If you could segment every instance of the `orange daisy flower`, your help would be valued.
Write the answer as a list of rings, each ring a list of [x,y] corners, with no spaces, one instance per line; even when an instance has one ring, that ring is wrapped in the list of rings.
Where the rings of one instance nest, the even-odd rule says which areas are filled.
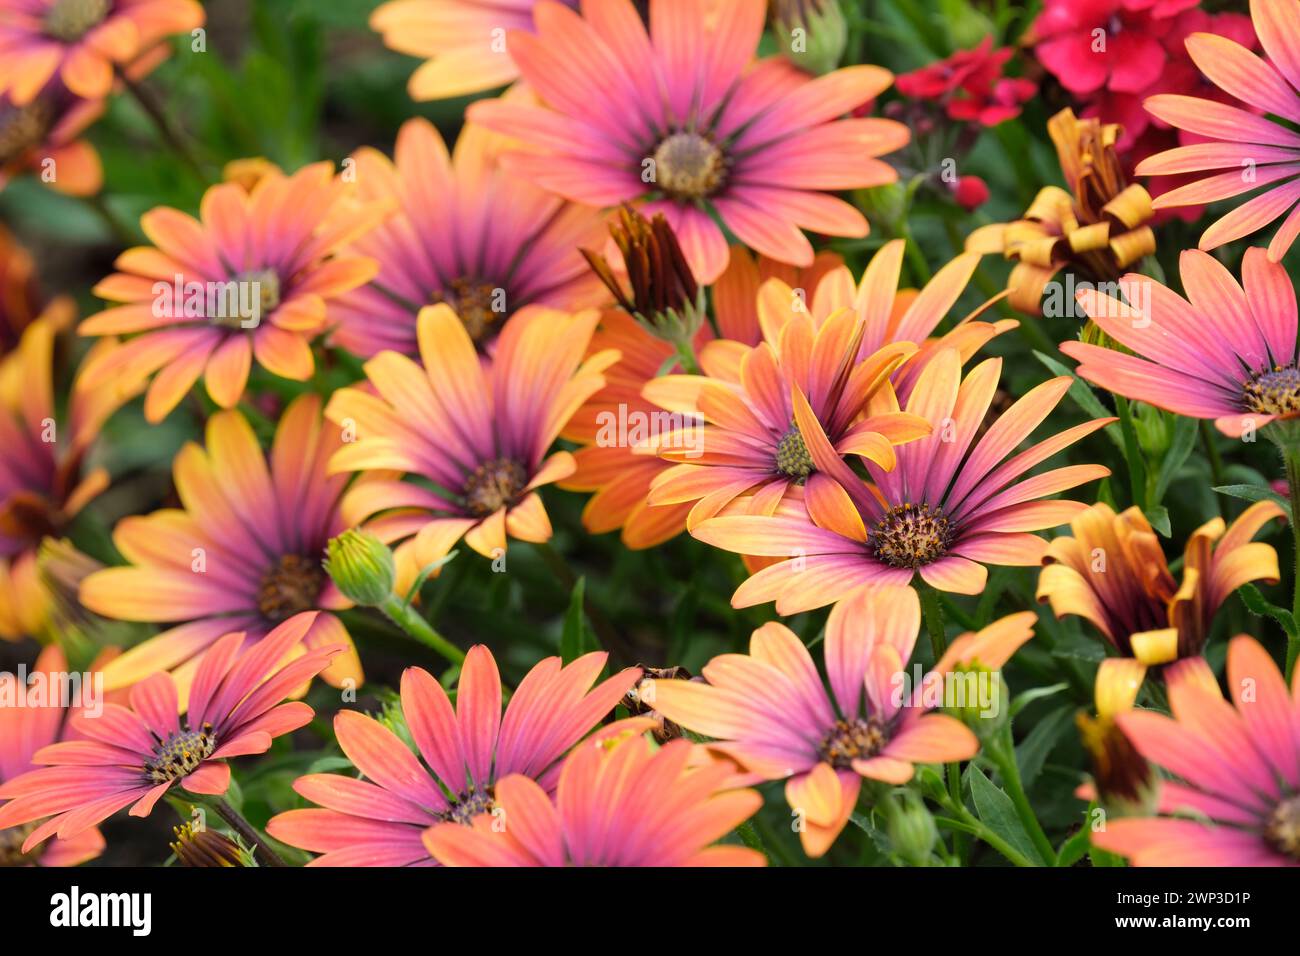
[[[77,196],[90,196],[100,191],[103,178],[101,162],[94,147],[78,137],[103,114],[105,106],[103,99],[80,99],[72,95],[61,84],[53,83],[33,100],[21,106],[16,104],[8,94],[0,93],[0,190],[4,189],[10,180],[26,172],[36,173],[55,190]]]
[[[758,313],[759,291],[768,279],[778,279],[791,289],[802,290],[805,301],[810,298],[824,275],[845,264],[839,254],[824,250],[817,253],[811,265],[806,267],[793,266],[762,255],[755,255],[745,246],[731,245],[727,267],[712,286],[713,315],[721,337],[755,346],[762,339]]]
[[[1160,782],[1159,815],[1111,819],[1091,837],[1095,846],[1126,857],[1136,866],[1300,866],[1300,722],[1296,718],[1300,684],[1294,681],[1291,693],[1272,658],[1255,639],[1244,635],[1233,638],[1228,648],[1227,685],[1233,691],[1226,701],[1212,672],[1203,659],[1195,658],[1175,663],[1166,674],[1172,717],[1141,709],[1120,713],[1114,718],[1139,753],[1174,776]]]
[[[436,128],[424,118],[406,121],[398,135],[393,160],[368,147],[354,154],[358,196],[396,208],[396,212],[373,231],[355,240],[350,251],[376,260],[380,271],[369,284],[341,296],[330,311],[338,324],[330,341],[366,358],[386,349],[417,355],[416,320],[421,307],[446,301],[457,313],[480,349],[486,351],[511,314],[533,303],[573,312],[609,301],[599,279],[590,273],[577,249],[604,240],[604,216],[596,210],[571,204],[503,171],[500,159],[508,141],[471,124],[462,129],[451,156]]]
[[[96,359],[112,355],[117,343],[105,340],[94,348],[72,383],[70,397],[62,412],[56,407],[54,383],[54,354],[57,332],[71,322],[74,307],[69,299],[60,298],[24,330],[15,350],[0,360],[0,445],[6,452],[0,459],[0,638],[15,640],[40,633],[46,623],[47,597],[36,573],[36,551],[43,537],[60,534],[74,517],[109,485],[109,474],[102,466],[86,470],[82,467],[93,442],[107,418],[133,394],[116,381],[89,386],[84,368]]]
[[[15,702],[0,705],[0,786],[35,768],[33,757],[37,752],[64,737],[75,711],[58,705],[49,700],[45,691],[22,686],[13,674],[0,672],[0,700]],[[54,867],[75,866],[98,857],[106,846],[100,830],[92,827],[66,839],[60,839],[23,851],[23,845],[39,824],[35,820],[12,827],[0,828],[0,867],[34,865]],[[43,649],[31,671],[32,675],[43,674],[48,681],[68,672],[68,665],[62,650],[55,645]]]
[[[104,668],[106,689],[131,686],[159,671],[171,671],[184,703],[198,669],[217,641],[233,631],[243,632],[251,645],[284,621],[304,611],[318,611],[302,643],[308,650],[334,644],[343,648],[321,677],[335,687],[356,686],[364,680],[360,662],[343,623],[332,612],[352,606],[322,569],[326,542],[347,528],[339,507],[348,477],[327,474],[328,462],[342,444],[336,431],[322,424],[319,397],[305,394],[289,405],[283,413],[267,460],[248,421],[237,411],[219,412],[206,423],[206,449],[192,442],[181,449],[173,464],[174,482],[183,507],[123,518],[113,531],[114,544],[131,565],[97,570],[82,582],[80,594],[84,607],[104,617],[175,625],[125,652]]]
[[[272,373],[301,382],[311,377],[315,367],[310,343],[329,326],[329,306],[338,296],[371,280],[378,269],[374,260],[340,251],[374,226],[389,211],[383,204],[354,202],[328,162],[306,166],[290,177],[269,169],[248,193],[236,181],[214,185],[204,194],[200,221],[175,209],[160,206],[142,216],[141,226],[155,246],[129,249],[116,260],[118,270],[95,286],[95,295],[120,304],[88,318],[80,325],[80,334],[90,336],[125,334],[134,335],[114,357],[93,364],[86,372],[93,383],[115,378],[151,380],[145,403],[146,419],[161,422],[202,376],[211,399],[221,408],[233,408],[245,390],[253,359]]]
[[[131,689],[129,707],[107,701],[98,717],[85,713],[72,717],[72,728],[79,738],[52,744],[36,752],[32,759],[39,767],[0,785],[0,828],[20,826],[49,817],[26,836],[20,852],[27,853],[50,836],[73,840],[128,805],[130,816],[147,817],[159,799],[176,785],[194,794],[224,795],[230,786],[229,757],[266,753],[275,738],[308,724],[314,710],[303,702],[282,703],[286,696],[325,668],[338,647],[320,648],[303,653],[298,644],[311,629],[313,613],[293,617],[254,645],[246,647],[243,633],[231,633],[216,644],[199,669],[188,705],[179,702],[178,689],[170,674],[158,673]]]
[[[484,364],[466,327],[447,304],[422,309],[417,329],[422,367],[404,355],[386,350],[365,363],[370,387],[341,389],[332,396],[325,414],[352,438],[331,460],[332,472],[383,470],[404,472],[422,483],[378,476],[353,488],[345,498],[343,513],[350,526],[368,519],[367,528],[387,543],[409,538],[396,551],[402,580],[446,555],[459,539],[487,558],[504,554],[508,537],[531,542],[549,541],[553,530],[537,489],[572,474],[575,462],[568,451],[545,454],[576,410],[605,383],[601,372],[619,358],[617,352],[604,351],[583,359],[600,314],[593,310],[571,315],[533,306],[512,317],[497,340],[493,361]]]
[[[449,866],[516,866],[539,867],[584,866],[629,867],[765,866],[766,860],[756,849],[715,843],[753,815],[762,806],[762,795],[751,789],[724,789],[733,769],[724,762],[692,762],[695,746],[679,739],[658,748],[643,734],[626,732],[580,745],[564,762],[554,799],[527,775],[509,775],[496,784],[497,814],[477,815],[469,826],[444,822],[428,829],[423,836],[430,855]]]
[[[518,78],[519,72],[505,44],[506,30],[532,30],[532,10],[538,0],[390,0],[375,8],[369,20],[370,28],[380,33],[389,49],[426,60],[411,76],[407,88],[413,100],[426,101],[478,93],[503,86]]]
[[[987,359],[962,379],[959,352],[943,348],[921,369],[905,409],[932,423],[931,436],[897,447],[898,467],[888,472],[866,460],[870,483],[859,477],[835,451],[805,398],[796,392],[795,418],[816,470],[804,490],[808,515],[724,515],[702,523],[692,533],[701,540],[737,553],[785,559],[754,574],[737,590],[732,602],[737,608],[774,600],[779,614],[787,615],[834,603],[866,583],[909,584],[916,574],[937,589],[967,594],[980,593],[988,577],[984,563],[1030,567],[1039,563],[1047,543],[1032,532],[1065,524],[1088,506],[1076,501],[1038,499],[1110,474],[1102,465],[1065,466],[1024,480],[1024,473],[1114,419],[1099,419],[1074,426],[1017,454],[1007,457],[1055,408],[1073,380],[1064,375],[1032,389],[981,432],[1000,377],[1001,359]]]
[[[434,864],[421,838],[427,828],[444,820],[467,826],[478,813],[494,811],[497,782],[510,775],[523,775],[547,791],[554,789],[562,756],[606,716],[641,676],[639,668],[628,668],[596,685],[608,658],[604,652],[589,653],[562,667],[559,657],[542,659],[521,681],[502,714],[501,681],[494,657],[484,645],[469,650],[458,683],[455,708],[437,680],[422,668],[406,668],[401,679],[401,713],[423,764],[403,740],[377,720],[353,711],[341,711],[333,721],[340,747],[367,780],[336,774],[312,774],[298,778],[293,789],[321,807],[281,813],[270,821],[266,831],[276,839],[323,855],[312,861],[315,866],[401,866]]]
[[[825,657],[829,692],[804,644],[786,626],[772,622],[753,632],[749,655],[728,654],[716,657],[702,670],[706,683],[655,679],[644,692],[659,714],[687,729],[717,740],[708,745],[762,780],[786,780],[786,799],[804,823],[800,838],[808,856],[822,857],[843,829],[857,804],[862,778],[898,785],[912,779],[915,764],[967,760],[978,752],[978,739],[962,722],[949,715],[927,713],[920,699],[900,691],[899,679],[913,651],[921,623],[920,599],[911,588],[869,588],[833,609],[826,625]],[[1032,613],[1009,617],[953,646],[932,675],[975,661],[991,669],[999,668],[1032,634]]]
[[[28,105],[55,76],[75,95],[91,99],[104,98],[113,90],[114,72],[131,64],[165,36],[193,30],[205,22],[203,6],[193,0],[0,0],[0,92],[7,92],[16,105]]]
[[[662,212],[678,237],[693,274],[701,284],[711,284],[727,266],[728,246],[721,224],[750,248],[785,262],[809,267],[814,260],[813,248],[801,229],[833,236],[865,237],[869,224],[860,211],[827,191],[869,187],[897,181],[897,171],[877,158],[906,144],[910,134],[902,124],[882,118],[842,118],[889,87],[891,73],[873,65],[852,66],[813,79],[779,56],[754,62],[768,9],[764,0],[728,0],[707,5],[649,0],[649,30],[630,0],[585,0],[580,13],[555,2],[539,2],[534,10],[535,32],[514,29],[506,34],[509,53],[538,101],[480,100],[468,109],[469,119],[519,139],[525,148],[507,158],[508,166],[535,183],[573,201],[602,208],[643,199],[646,218]]]
[[[1039,602],[1048,602],[1057,618],[1075,614],[1089,621],[1122,656],[1136,658],[1146,669],[1201,654],[1218,608],[1240,585],[1260,579],[1275,584],[1279,579],[1278,558],[1273,546],[1251,540],[1266,522],[1285,515],[1275,502],[1263,501],[1253,504],[1227,528],[1222,518],[1214,518],[1193,532],[1186,545],[1181,586],[1171,576],[1157,536],[1138,508],[1130,508],[1117,516],[1105,503],[1094,504],[1071,521],[1072,536],[1057,537],[1047,546],[1037,592]]]

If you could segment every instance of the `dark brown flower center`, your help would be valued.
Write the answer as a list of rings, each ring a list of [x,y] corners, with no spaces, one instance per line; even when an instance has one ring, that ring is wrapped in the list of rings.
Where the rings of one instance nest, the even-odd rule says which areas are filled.
[[[444,294],[444,299],[456,312],[474,342],[480,344],[489,340],[499,331],[507,315],[505,308],[505,293],[500,287],[479,279],[463,277],[452,281],[448,290]]]
[[[53,110],[47,102],[36,100],[23,107],[0,106],[0,167],[19,158],[29,150],[43,143],[53,123]]]
[[[526,486],[528,479],[527,471],[523,465],[513,459],[499,458],[480,465],[466,480],[464,491],[465,507],[474,517],[486,517],[505,507],[513,505]]]
[[[43,23],[46,35],[66,43],[76,42],[92,29],[104,21],[112,6],[112,0],[57,0],[45,15]]]
[[[778,471],[802,483],[816,469],[798,427],[792,423],[788,431],[777,444],[775,463]]]
[[[317,561],[298,555],[285,555],[264,574],[259,591],[259,610],[263,617],[272,622],[278,622],[301,612],[313,609],[325,582],[325,575]]]
[[[468,826],[476,816],[485,813],[491,813],[496,807],[493,788],[489,786],[480,791],[472,789],[466,794],[461,795],[449,808],[438,815],[442,820]]]
[[[1263,837],[1274,849],[1300,863],[1300,795],[1293,795],[1280,803],[1269,817]]]
[[[860,718],[851,721],[838,720],[819,745],[818,752],[823,759],[837,769],[850,769],[853,761],[859,759],[867,759],[878,754],[889,741],[889,728],[885,723],[874,717]]]
[[[216,749],[216,741],[211,723],[205,723],[200,730],[184,730],[171,734],[164,741],[155,737],[154,755],[145,764],[146,778],[154,785],[179,779],[195,771]]]
[[[951,543],[952,537],[949,520],[944,516],[941,509],[931,509],[928,504],[904,504],[888,510],[869,534],[870,542],[878,559],[891,567],[913,569],[931,563],[944,555]]]
[[[1244,403],[1248,411],[1277,415],[1300,412],[1300,371],[1294,366],[1275,366],[1272,370],[1260,373],[1244,386]]]
[[[40,820],[31,822],[0,830],[0,868],[28,866],[37,862],[44,849],[46,842],[39,844],[26,854],[22,853],[22,846],[26,839],[40,826]]]
[[[704,136],[691,132],[678,132],[661,141],[654,154],[655,182],[663,192],[677,199],[692,200],[711,195],[720,187],[725,176],[726,164],[724,155],[720,148]]]

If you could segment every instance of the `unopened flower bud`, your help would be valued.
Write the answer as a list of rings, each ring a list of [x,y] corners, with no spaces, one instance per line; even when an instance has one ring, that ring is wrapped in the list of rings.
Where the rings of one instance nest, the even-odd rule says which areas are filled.
[[[794,64],[804,70],[817,75],[829,73],[836,69],[846,49],[848,38],[848,27],[838,0],[776,0],[773,24],[775,33],[783,51]]]
[[[396,577],[395,563],[391,550],[373,534],[356,529],[351,529],[328,541],[325,568],[343,595],[356,604],[365,607],[378,607],[392,595]]]
[[[252,865],[249,855],[234,842],[218,832],[205,828],[195,829],[191,822],[173,828],[175,839],[170,845],[180,864],[186,867],[243,867]]]
[[[891,794],[881,804],[886,817],[886,830],[895,853],[906,863],[913,866],[925,866],[931,861],[931,854],[938,836],[937,828],[932,815],[920,795],[908,790],[900,790]]]

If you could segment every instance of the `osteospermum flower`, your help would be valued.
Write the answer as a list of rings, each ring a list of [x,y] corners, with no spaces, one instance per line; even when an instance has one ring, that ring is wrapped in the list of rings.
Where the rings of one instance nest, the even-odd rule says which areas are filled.
[[[387,350],[365,363],[370,387],[337,390],[326,407],[327,418],[356,435],[331,460],[332,471],[396,470],[423,479],[438,489],[386,477],[361,484],[346,495],[344,511],[350,525],[371,518],[366,527],[386,542],[409,538],[396,552],[408,576],[442,558],[461,537],[476,552],[493,559],[505,551],[508,537],[531,542],[546,542],[553,532],[537,488],[570,475],[575,465],[569,451],[545,454],[571,415],[605,383],[601,372],[619,356],[609,351],[582,359],[599,316],[594,310],[572,315],[533,306],[512,317],[499,337],[491,364],[483,364],[463,323],[447,304],[422,309],[417,323],[422,367],[407,357]]]
[[[211,399],[223,408],[233,408],[244,392],[253,359],[270,372],[293,380],[307,380],[315,369],[310,342],[328,327],[330,302],[372,279],[378,267],[373,260],[339,251],[375,225],[389,211],[384,204],[354,202],[328,163],[315,163],[287,177],[271,169],[258,181],[250,194],[236,182],[216,184],[204,194],[200,220],[168,207],[158,207],[143,215],[140,226],[157,248],[139,247],[125,251],[115,262],[119,270],[96,285],[95,295],[120,304],[88,318],[79,326],[82,336],[135,334],[113,358],[94,363],[86,372],[93,381],[152,378],[144,407],[149,422],[162,421],[202,376]]]
[[[116,381],[89,386],[83,368],[73,379],[69,400],[62,408],[55,407],[54,356],[56,334],[72,320],[72,301],[63,298],[53,301],[44,313],[24,329],[16,349],[0,361],[0,445],[5,451],[0,457],[0,638],[11,639],[36,635],[44,625],[47,600],[36,574],[36,550],[44,536],[60,534],[79,512],[109,485],[109,474],[103,467],[84,468],[86,457],[105,420],[133,393]],[[93,349],[86,362],[112,354],[116,343],[103,341]]]
[[[1186,543],[1181,586],[1170,573],[1157,536],[1139,509],[1133,506],[1117,516],[1105,503],[1097,503],[1072,519],[1072,535],[1055,538],[1047,548],[1037,590],[1038,600],[1049,602],[1056,616],[1076,615],[1087,619],[1122,656],[1135,658],[1145,666],[1157,666],[1201,654],[1219,606],[1242,584],[1260,579],[1275,584],[1279,578],[1278,556],[1271,545],[1250,540],[1268,520],[1285,516],[1275,502],[1263,501],[1251,505],[1229,528],[1218,516],[1194,531]]]
[[[1228,648],[1227,677],[1231,704],[1225,700],[1212,672],[1202,658],[1183,661],[1168,669],[1167,682],[1172,716],[1137,710],[1120,713],[1115,719],[1139,753],[1174,776],[1160,784],[1160,815],[1108,820],[1105,827],[1092,834],[1093,845],[1124,856],[1135,866],[1300,866],[1300,723],[1296,719],[1296,694],[1290,694],[1276,665],[1256,639],[1242,635],[1233,639]]]
[[[433,124],[419,118],[407,121],[398,133],[394,161],[368,147],[355,153],[359,196],[395,206],[395,215],[352,244],[352,251],[376,260],[380,271],[369,284],[342,295],[330,311],[338,323],[331,341],[367,358],[387,348],[413,356],[418,352],[416,330],[418,312],[425,306],[445,301],[455,310],[481,351],[487,349],[510,316],[533,302],[569,311],[602,304],[607,298],[577,250],[604,239],[604,218],[598,211],[568,203],[502,170],[503,138],[471,124],[462,130],[451,155]]]
[[[496,788],[497,815],[477,815],[469,827],[443,823],[428,829],[423,837],[429,852],[441,863],[454,866],[520,866],[543,867],[580,866],[635,867],[760,866],[766,863],[763,853],[746,847],[714,844],[758,811],[763,797],[751,789],[723,789],[733,770],[723,762],[692,763],[693,744],[677,739],[657,749],[644,735],[628,733],[578,746],[563,764],[554,800],[530,777],[515,774],[501,779]]]
[[[981,431],[1000,377],[1001,359],[987,359],[962,379],[960,357],[954,349],[943,349],[927,362],[918,377],[905,409],[931,422],[932,435],[897,447],[897,466],[889,473],[868,460],[865,465],[874,488],[862,480],[834,451],[806,401],[796,395],[795,417],[816,470],[804,488],[808,519],[793,515],[723,515],[700,524],[692,534],[707,543],[743,554],[786,559],[754,574],[736,591],[731,603],[738,608],[775,599],[778,614],[791,614],[836,602],[865,583],[909,584],[916,574],[937,589],[967,594],[980,593],[988,577],[984,564],[1034,566],[1040,561],[1047,542],[1031,533],[1066,523],[1087,506],[1077,501],[1039,499],[1111,473],[1101,465],[1069,465],[1023,479],[1027,471],[1114,419],[1098,419],[1073,426],[1017,454],[1011,454],[1059,403],[1073,379],[1059,376],[1032,389]]]
[[[514,773],[539,782],[544,791],[555,787],[561,757],[606,716],[641,675],[638,668],[627,669],[593,686],[608,657],[602,652],[588,654],[563,667],[556,656],[542,660],[523,678],[502,714],[500,676],[491,652],[480,644],[469,651],[458,684],[455,709],[436,679],[420,667],[407,668],[401,679],[401,714],[419,756],[393,731],[375,719],[353,711],[341,711],[333,722],[341,749],[366,779],[336,774],[312,774],[298,778],[294,790],[321,807],[289,811],[272,818],[266,832],[285,843],[322,854],[312,864],[324,866],[400,866],[433,864],[421,839],[425,829],[443,820],[468,825],[477,814],[494,810],[497,782]]]
[[[195,0],[1,0],[0,11],[0,92],[7,92],[16,104],[25,105],[55,76],[79,97],[103,98],[111,92],[116,72],[131,64],[164,36],[194,29],[204,24],[204,10]]]
[[[810,267],[796,267],[762,255],[755,255],[743,246],[730,246],[728,266],[711,287],[713,314],[721,337],[749,345],[757,345],[762,336],[758,315],[759,293],[766,281],[773,278],[780,279],[788,288],[801,290],[805,301],[809,300],[819,285],[821,278],[833,269],[844,266],[843,258],[838,254],[827,250],[818,251]]]
[[[895,343],[863,357],[860,348],[865,329],[863,320],[850,309],[841,309],[817,326],[808,314],[798,315],[754,349],[725,349],[723,361],[710,363],[708,348],[701,354],[706,376],[668,375],[648,382],[643,395],[670,411],[701,416],[703,428],[693,423],[657,439],[661,456],[678,464],[655,479],[648,500],[651,505],[696,502],[688,517],[688,528],[716,515],[741,495],[751,494],[750,511],[770,515],[793,486],[805,484],[815,468],[793,415],[792,388],[806,394],[810,406],[838,455],[855,454],[887,471],[897,463],[894,445],[929,435],[931,424],[918,416],[887,410],[861,417],[895,371],[916,348],[910,343]],[[897,405],[891,397],[884,398],[884,409]]]
[[[864,187],[896,181],[896,171],[875,158],[905,145],[909,135],[902,124],[879,118],[837,119],[887,88],[891,74],[875,66],[854,66],[812,80],[780,57],[750,65],[764,26],[764,0],[726,0],[710,7],[706,18],[700,5],[650,0],[648,34],[631,0],[586,0],[582,15],[554,2],[541,2],[535,7],[536,34],[516,30],[508,33],[509,52],[540,103],[504,100],[478,101],[467,111],[470,119],[520,139],[529,149],[507,156],[507,166],[540,186],[580,203],[602,208],[644,198],[647,217],[661,211],[677,234],[697,281],[710,285],[728,264],[727,242],[711,210],[741,242],[758,252],[795,265],[811,265],[815,255],[801,228],[836,236],[865,236],[868,222],[856,208],[821,191]]]
[[[311,707],[301,702],[282,703],[285,697],[325,668],[338,647],[317,648],[282,664],[311,629],[314,613],[291,618],[257,643],[246,647],[244,634],[231,633],[216,643],[199,668],[183,718],[176,685],[169,673],[157,673],[131,689],[129,707],[104,702],[102,714],[74,716],[72,724],[80,739],[52,744],[36,752],[32,761],[41,766],[0,785],[0,798],[10,801],[0,808],[0,828],[18,826],[49,817],[27,836],[21,848],[25,854],[48,837],[74,838],[129,805],[131,816],[147,817],[159,799],[175,785],[196,794],[224,794],[230,785],[229,757],[265,753],[274,739],[306,725],[314,715]]]
[[[1153,95],[1143,104],[1152,115],[1178,129],[1204,137],[1204,141],[1162,152],[1139,163],[1138,175],[1183,174],[1225,170],[1160,195],[1155,204],[1158,209],[1212,202],[1236,197],[1261,187],[1268,187],[1209,226],[1200,238],[1199,247],[1207,251],[1257,231],[1285,215],[1267,250],[1270,261],[1280,261],[1300,233],[1300,42],[1300,0],[1251,0],[1251,19],[1267,59],[1263,59],[1231,38],[1207,33],[1188,36],[1185,48],[1197,67],[1219,87],[1243,103],[1245,108],[1197,97],[1174,94]]]
[[[4,189],[10,180],[24,173],[33,172],[56,190],[72,195],[86,196],[98,193],[103,179],[101,162],[94,147],[78,137],[104,113],[103,99],[86,100],[75,97],[59,83],[52,83],[32,100],[19,106],[8,95],[0,92],[0,190]]]
[[[654,680],[648,691],[658,713],[689,730],[717,740],[709,745],[761,779],[786,781],[786,799],[805,824],[800,834],[805,853],[818,858],[830,848],[856,807],[863,778],[890,784],[905,784],[914,774],[914,764],[966,760],[979,750],[976,735],[955,717],[929,713],[896,682],[911,656],[921,621],[920,600],[911,588],[860,588],[854,599],[836,606],[827,622],[825,648],[829,693],[809,652],[793,632],[780,623],[769,623],[752,633],[749,655],[729,654],[716,657],[702,669],[706,683],[672,680]],[[1032,615],[1017,615],[1017,647],[1031,636]],[[986,639],[979,663],[993,669],[1006,661],[990,652],[994,644]],[[945,669],[970,648],[965,645],[944,665]]]
[[[67,660],[59,647],[51,646],[42,651],[31,672],[38,682],[22,688],[13,673],[0,673],[0,731],[0,786],[35,767],[32,758],[38,751],[61,738],[71,711],[63,706],[64,702],[51,698],[51,687],[62,686],[58,678],[68,672]],[[29,865],[52,866],[74,866],[99,856],[105,845],[102,834],[93,827],[65,840],[59,839],[25,851],[22,846],[38,825],[34,820],[14,827],[0,828],[0,867]]]
[[[370,16],[370,27],[382,34],[385,45],[398,52],[427,59],[409,78],[408,93],[417,101],[433,100],[482,92],[508,84],[520,75],[505,43],[506,30],[532,30],[535,0],[391,0],[378,6]]]
[[[1180,256],[1180,272],[1187,299],[1148,277],[1132,274],[1123,277],[1127,303],[1089,288],[1076,294],[1080,307],[1100,329],[1136,355],[1074,341],[1061,343],[1060,350],[1081,363],[1076,370],[1081,377],[1115,393],[1193,418],[1213,419],[1221,432],[1236,438],[1272,423],[1287,421],[1300,415],[1300,372],[1297,368],[1297,307],[1294,287],[1283,265],[1270,261],[1263,248],[1247,249],[1242,266],[1242,284],[1215,258],[1198,250],[1185,250]]]
[[[190,442],[178,453],[173,466],[174,481],[183,509],[163,509],[150,515],[125,517],[114,528],[113,543],[130,564],[94,572],[81,583],[81,600],[87,609],[110,618],[171,624],[167,630],[131,648],[105,668],[105,685],[109,690],[134,684],[160,670],[171,671],[183,702],[207,654],[223,636],[237,630],[252,644],[301,611],[316,611],[302,645],[310,649],[339,644],[346,652],[337,655],[322,676],[334,686],[355,686],[364,676],[347,630],[333,612],[350,606],[321,567],[327,541],[346,528],[339,508],[347,477],[327,474],[327,463],[341,443],[338,433],[321,422],[319,397],[307,394],[294,401],[283,413],[268,460],[249,424],[239,411],[220,412],[207,421],[206,449]]]

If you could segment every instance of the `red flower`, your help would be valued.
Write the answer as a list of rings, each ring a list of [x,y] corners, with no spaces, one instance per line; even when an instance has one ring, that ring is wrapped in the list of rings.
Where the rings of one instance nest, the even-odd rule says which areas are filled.
[[[1103,89],[1124,93],[1138,93],[1159,79],[1169,58],[1163,39],[1173,30],[1175,15],[1197,5],[1198,0],[1047,0],[1045,8],[1030,30],[1036,41],[1036,54],[1041,63],[1073,94],[1088,94]]]
[[[896,78],[896,86],[900,93],[911,98],[936,100],[943,103],[949,116],[955,120],[977,122],[985,126],[992,126],[1019,115],[1021,104],[1033,96],[1037,87],[1031,80],[1003,77],[1004,65],[1014,52],[1010,47],[993,51],[991,38],[987,37],[976,49],[960,51],[945,59]]]
[[[989,199],[990,191],[986,183],[978,176],[968,175],[959,178],[952,186],[952,191],[954,198],[959,205],[968,211],[972,211],[982,205]]]

